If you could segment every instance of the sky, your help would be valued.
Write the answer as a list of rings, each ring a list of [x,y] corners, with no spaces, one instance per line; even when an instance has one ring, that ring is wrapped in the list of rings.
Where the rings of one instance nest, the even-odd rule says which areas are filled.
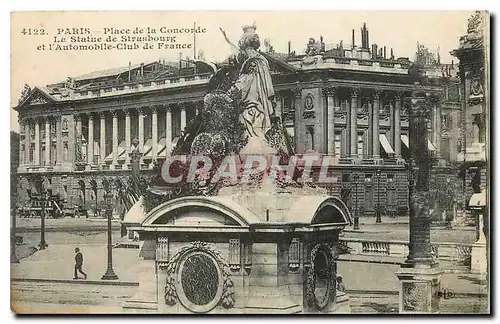
[[[376,43],[387,48],[387,54],[393,47],[395,56],[414,58],[417,41],[424,45],[434,52],[440,47],[441,62],[445,63],[458,62],[448,53],[459,46],[459,37],[466,34],[467,21],[472,11],[226,11],[204,12],[191,11],[185,12],[140,11],[132,12],[123,11],[119,12],[34,12],[13,13],[11,23],[11,107],[16,105],[24,85],[28,84],[32,87],[63,81],[67,78],[109,68],[127,66],[130,60],[133,64],[161,59],[176,61],[179,57],[179,50],[153,50],[77,51],[37,51],[37,45],[52,43],[52,39],[58,28],[89,28],[95,36],[103,36],[103,28],[172,28],[191,27],[194,23],[206,29],[206,33],[198,34],[196,38],[197,51],[202,50],[207,61],[220,61],[226,58],[231,52],[230,46],[225,42],[219,28],[226,30],[228,37],[236,44],[242,33],[242,26],[255,22],[261,40],[269,39],[276,52],[287,52],[288,41],[291,41],[292,52],[303,53],[307,42],[310,37],[317,39],[322,35],[326,44],[336,44],[343,40],[344,44],[351,44],[351,30],[355,28],[356,42],[358,46],[361,42],[360,29],[365,22],[369,32],[370,44]],[[22,30],[27,27],[44,29],[50,34],[46,36],[22,35]],[[11,130],[18,130],[17,114],[11,109]],[[192,43],[192,34],[177,35],[179,42]],[[183,57],[193,57],[193,50],[187,50],[182,53]]]

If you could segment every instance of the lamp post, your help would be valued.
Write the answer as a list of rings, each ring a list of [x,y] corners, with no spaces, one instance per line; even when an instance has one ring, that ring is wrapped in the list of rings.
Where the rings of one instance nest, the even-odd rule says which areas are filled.
[[[359,176],[356,172],[354,175],[353,173],[353,177],[355,189],[355,202],[353,210],[354,212],[354,230],[359,230],[359,223],[358,204],[358,182]]]
[[[44,250],[49,245],[46,243],[45,236],[45,215],[46,211],[45,206],[45,202],[48,201],[48,196],[47,198],[48,193],[44,190],[42,188],[40,196],[41,208],[41,234],[39,246],[39,250]]]
[[[376,170],[377,180],[377,202],[376,219],[376,223],[381,223],[381,214],[380,195],[380,184],[381,170],[379,169]]]
[[[101,279],[104,280],[117,280],[118,278],[113,269],[112,258],[112,230],[111,226],[112,212],[112,206],[110,201],[111,197],[111,194],[108,190],[105,194],[106,208],[108,228],[107,252],[108,256],[107,269],[105,273]]]
[[[17,259],[16,248],[16,228],[17,206],[14,205],[14,207],[12,210],[12,220],[11,239],[11,263],[18,263],[20,262],[18,258]]]

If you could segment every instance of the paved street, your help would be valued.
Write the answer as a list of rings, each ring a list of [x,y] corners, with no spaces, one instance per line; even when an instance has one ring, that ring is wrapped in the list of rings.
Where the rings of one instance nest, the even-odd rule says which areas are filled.
[[[47,220],[50,229],[46,234],[46,240],[49,246],[46,250],[39,251],[21,260],[20,264],[11,264],[11,278],[57,280],[62,282],[24,281],[14,281],[12,285],[12,298],[16,310],[48,313],[55,311],[69,313],[95,313],[120,312],[122,303],[133,294],[135,287],[130,286],[107,286],[87,283],[93,281],[99,282],[107,267],[106,231],[96,229],[96,225],[105,228],[105,222],[88,219]],[[351,298],[352,312],[357,313],[397,313],[399,282],[394,273],[399,269],[397,265],[357,262],[339,261],[338,272],[343,276],[346,287]],[[455,298],[441,301],[442,313],[475,313],[487,311],[487,290],[484,277],[468,274],[442,274],[441,287],[455,291]],[[115,248],[113,252],[113,265],[120,282],[137,283],[138,279],[134,268],[138,266],[138,249]],[[408,225],[403,223],[394,222],[390,224],[362,224],[362,232],[346,232],[345,237],[368,237],[402,239]],[[474,240],[474,230],[467,229],[453,230],[433,230],[434,238],[461,242]],[[84,254],[84,271],[89,274],[86,285],[81,278],[81,284],[73,283],[74,249],[78,245]],[[25,243],[22,248],[18,247],[19,253],[24,254],[21,250],[38,244],[40,236],[36,230],[20,233]],[[20,223],[25,228],[37,228],[39,220],[28,220]],[[120,240],[119,225],[116,221],[113,227],[113,242]]]

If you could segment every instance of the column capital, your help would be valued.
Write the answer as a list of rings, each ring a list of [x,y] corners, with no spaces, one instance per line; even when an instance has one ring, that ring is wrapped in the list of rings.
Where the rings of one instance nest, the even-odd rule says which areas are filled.
[[[357,98],[360,92],[360,88],[358,87],[351,87],[353,88],[349,88],[349,93],[350,93],[352,98]]]
[[[396,91],[395,94],[395,99],[397,100],[401,100],[404,96],[404,92],[402,91]]]
[[[187,102],[182,102],[178,103],[179,108],[182,108],[180,109],[185,110],[187,105]]]
[[[106,112],[102,111],[98,113],[100,114],[99,115],[101,119],[105,119],[106,117]]]
[[[170,105],[166,105],[165,108],[165,109],[167,113],[171,113],[172,109]]]
[[[338,88],[336,87],[324,87],[326,88],[322,88],[323,94],[329,96],[335,96],[337,94],[338,90]]]
[[[114,110],[110,111],[110,112],[113,118],[116,118],[118,115],[118,111],[117,110]]]
[[[296,88],[291,89],[292,95],[295,98],[301,98],[302,96],[302,89],[298,87]]]
[[[122,109],[122,110],[126,117],[130,117],[131,112],[130,111],[129,109]]]
[[[60,122],[62,119],[62,115],[60,114],[59,114],[55,115],[55,117],[56,121]]]
[[[76,121],[81,121],[82,116],[79,114],[78,114],[74,115],[75,122]]]
[[[144,109],[141,107],[136,109],[139,115],[144,115]]]
[[[158,110],[158,107],[156,106],[151,106],[151,110],[153,114],[157,114]]]
[[[47,115],[43,117],[43,121],[44,120],[46,124],[49,124],[51,120],[53,117],[54,116],[49,115]]]
[[[87,113],[87,115],[89,119],[89,120],[94,118],[94,113]]]
[[[373,98],[377,100],[380,99],[381,96],[383,91],[380,89],[374,89],[373,94]]]

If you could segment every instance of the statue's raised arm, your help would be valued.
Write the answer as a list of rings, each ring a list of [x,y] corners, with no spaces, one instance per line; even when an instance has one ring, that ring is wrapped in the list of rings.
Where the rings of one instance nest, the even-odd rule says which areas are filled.
[[[235,44],[231,42],[227,36],[226,32],[220,27],[219,28],[220,30],[224,37],[224,38],[229,45],[235,50],[237,51],[235,52],[239,52],[240,50]]]

